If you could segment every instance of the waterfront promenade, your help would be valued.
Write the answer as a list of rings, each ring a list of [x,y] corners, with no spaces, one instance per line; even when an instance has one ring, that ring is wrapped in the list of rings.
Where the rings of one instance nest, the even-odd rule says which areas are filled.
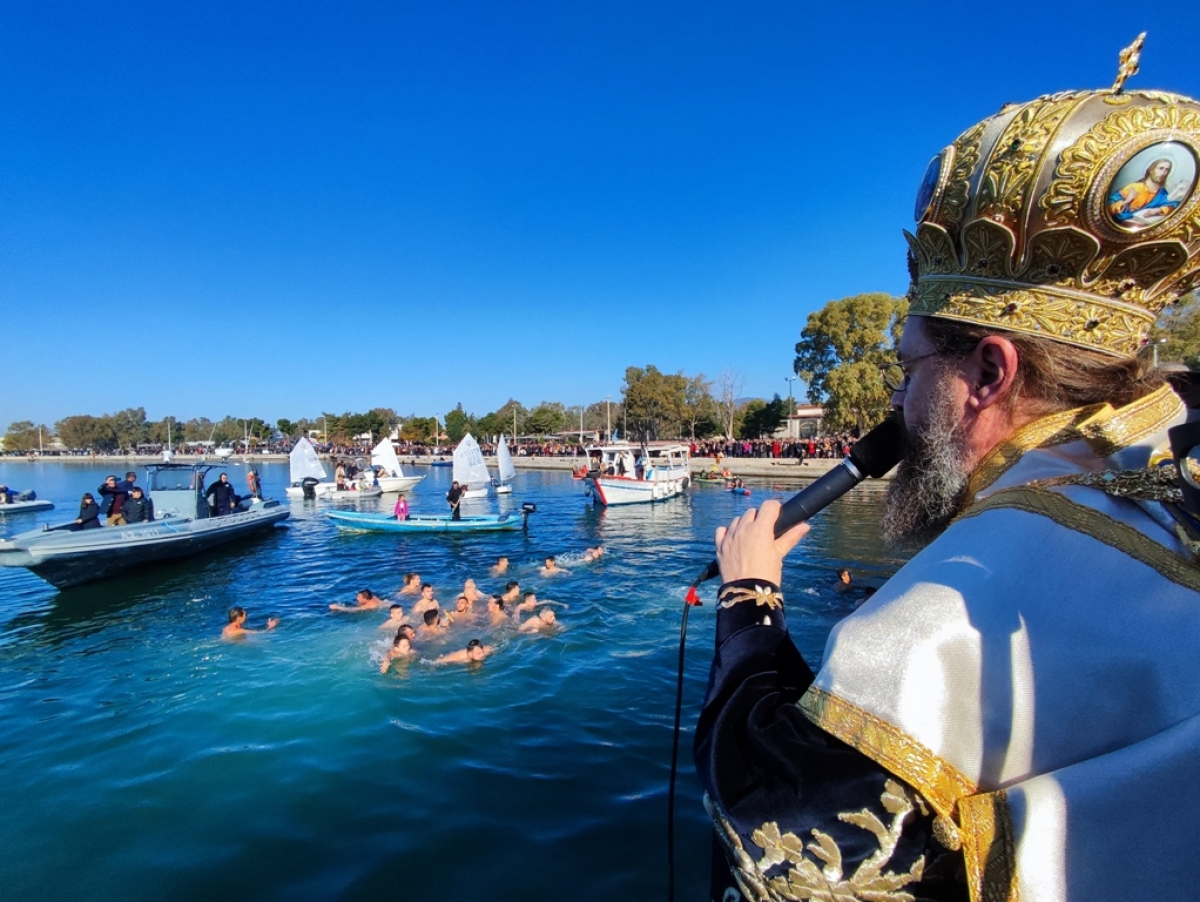
[[[817,458],[801,461],[794,458],[777,459],[724,457],[721,463],[734,477],[805,481],[817,478],[837,465],[841,458]],[[5,463],[35,462],[39,461],[118,468],[162,462],[158,455],[113,455],[88,456],[6,457],[0,458]],[[577,456],[548,457],[542,456],[512,458],[516,470],[537,470],[568,471],[578,468],[585,458]],[[227,461],[209,456],[208,461],[218,466],[260,462],[287,462],[287,454],[263,454],[230,457]],[[694,458],[690,464],[693,474],[716,466],[715,458]],[[428,468],[432,461],[429,457],[402,457],[401,465]],[[174,461],[192,463],[204,459],[199,455],[176,454]],[[490,469],[496,470],[495,457],[484,457]],[[322,455],[323,460],[330,461],[330,456]]]

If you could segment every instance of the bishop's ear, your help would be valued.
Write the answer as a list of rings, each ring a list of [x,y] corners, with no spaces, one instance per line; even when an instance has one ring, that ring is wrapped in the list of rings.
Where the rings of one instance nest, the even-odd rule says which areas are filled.
[[[980,341],[972,353],[970,361],[972,384],[970,404],[978,410],[986,409],[1009,397],[1015,382],[1019,354],[1012,342],[1002,336],[988,336]]]

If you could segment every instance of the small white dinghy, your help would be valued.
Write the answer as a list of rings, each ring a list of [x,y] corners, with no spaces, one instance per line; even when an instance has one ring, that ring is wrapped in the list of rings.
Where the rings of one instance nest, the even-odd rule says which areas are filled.
[[[394,447],[389,437],[384,436],[378,444],[372,449],[371,458],[371,465],[383,467],[386,475],[377,476],[377,484],[383,493],[401,493],[409,490],[422,480],[425,476],[404,476],[402,469]]]
[[[453,457],[453,480],[468,488],[462,496],[465,500],[486,497],[492,480],[491,475],[486,466],[480,447],[471,434],[467,433],[456,448]]]
[[[511,483],[516,474],[510,451],[503,436],[501,434],[497,451],[498,478],[492,482],[497,494],[510,494],[513,490]]]
[[[307,437],[300,437],[289,456],[290,478],[291,485],[284,491],[288,498],[304,498],[304,483],[306,479],[316,481],[309,484],[316,496],[322,496],[336,488],[336,484],[330,481],[313,445]]]

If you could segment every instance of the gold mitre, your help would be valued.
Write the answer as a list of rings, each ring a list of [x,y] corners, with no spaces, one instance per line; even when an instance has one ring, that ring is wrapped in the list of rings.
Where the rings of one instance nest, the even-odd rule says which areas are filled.
[[[1136,356],[1159,312],[1200,283],[1200,104],[1190,98],[1157,91],[1122,91],[1123,80],[1136,70],[1141,38],[1122,54],[1122,72],[1112,90],[1059,93],[1005,108],[967,131],[931,161],[916,200],[917,235],[908,234],[913,283],[909,293],[910,312],[1042,336],[1124,358]]]

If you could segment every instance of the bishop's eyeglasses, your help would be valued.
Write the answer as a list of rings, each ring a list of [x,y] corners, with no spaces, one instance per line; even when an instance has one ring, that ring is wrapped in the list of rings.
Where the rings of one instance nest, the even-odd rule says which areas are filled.
[[[909,367],[920,361],[931,357],[940,356],[943,352],[936,351],[928,354],[900,361],[879,365],[884,384],[891,392],[903,392],[907,390],[911,377]]]

